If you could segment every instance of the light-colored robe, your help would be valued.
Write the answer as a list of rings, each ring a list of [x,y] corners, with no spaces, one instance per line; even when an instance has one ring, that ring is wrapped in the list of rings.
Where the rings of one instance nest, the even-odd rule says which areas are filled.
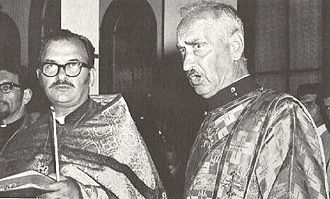
[[[185,197],[190,199],[233,198],[307,198],[327,198],[324,158],[320,144],[320,139],[315,131],[315,127],[310,117],[302,107],[301,103],[289,95],[258,89],[209,112],[202,124],[192,149],[186,172]]]
[[[325,124],[323,124],[319,126],[316,131],[321,138],[324,151],[325,157],[325,161],[327,173],[328,181],[328,186],[330,183],[330,149],[330,134]]]

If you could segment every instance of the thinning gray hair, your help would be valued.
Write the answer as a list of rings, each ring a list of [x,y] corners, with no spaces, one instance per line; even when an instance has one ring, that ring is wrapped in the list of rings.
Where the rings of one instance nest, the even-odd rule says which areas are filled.
[[[244,37],[244,29],[243,24],[240,18],[238,17],[237,12],[232,6],[222,3],[211,1],[203,1],[195,3],[189,4],[185,6],[180,9],[180,14],[182,18],[183,18],[181,22],[189,18],[202,19],[206,19],[210,17],[211,16],[214,20],[218,21],[220,26],[224,28],[225,31],[222,32],[227,35],[222,35],[224,36],[230,36],[236,32],[240,32]]]

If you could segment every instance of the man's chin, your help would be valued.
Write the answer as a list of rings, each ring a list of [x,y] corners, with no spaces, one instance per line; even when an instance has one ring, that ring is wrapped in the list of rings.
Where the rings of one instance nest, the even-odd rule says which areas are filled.
[[[203,85],[199,84],[201,85],[194,85],[193,87],[196,93],[197,94],[206,99],[210,98],[216,94],[217,94],[218,91],[210,88],[210,87]]]
[[[50,92],[49,95],[50,98],[54,99],[69,98],[67,97],[73,94],[73,91],[69,89],[65,88],[66,89],[55,89]]]
[[[196,93],[197,94],[204,98],[208,98],[212,96],[209,96],[210,93],[205,90],[206,89],[201,86],[195,86],[193,87]]]
[[[52,104],[67,104],[73,101],[72,99],[62,98],[57,98],[50,101],[54,103]]]
[[[63,104],[68,103],[74,100],[75,97],[73,95],[71,98],[72,92],[69,94],[69,92],[55,92],[55,93],[49,96],[48,95],[48,99],[53,103],[58,104]]]

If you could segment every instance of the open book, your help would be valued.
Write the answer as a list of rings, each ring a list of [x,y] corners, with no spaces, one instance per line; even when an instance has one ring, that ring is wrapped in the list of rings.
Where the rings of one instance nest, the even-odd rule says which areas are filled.
[[[44,193],[49,192],[51,191],[46,189],[45,189],[39,186],[55,182],[53,179],[36,171],[32,170],[28,170],[20,173],[5,177],[1,179],[0,180],[0,198],[14,198],[12,197],[21,198],[32,198]]]

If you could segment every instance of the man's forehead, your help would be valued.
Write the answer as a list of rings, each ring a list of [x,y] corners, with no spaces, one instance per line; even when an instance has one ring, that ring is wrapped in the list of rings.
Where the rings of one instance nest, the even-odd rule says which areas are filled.
[[[87,52],[83,44],[80,40],[76,39],[65,39],[61,40],[57,40],[55,41],[53,40],[48,42],[45,46],[44,50],[42,54],[41,59],[48,59],[55,60],[58,58],[78,59],[82,61],[87,61],[88,57]]]
[[[203,39],[206,35],[204,34],[210,34],[213,28],[215,28],[216,24],[215,24],[214,20],[199,19],[194,20],[193,18],[192,20],[186,21],[181,23],[179,26],[177,31],[178,43],[183,41],[195,40],[199,38],[197,37],[203,37]]]
[[[183,32],[185,32],[185,30],[203,30],[202,27],[212,27],[216,25],[217,23],[217,21],[212,18],[204,18],[206,17],[200,18],[195,17],[191,17],[189,18],[183,19],[178,26],[178,33]]]
[[[0,83],[7,82],[19,83],[18,82],[18,75],[16,74],[14,74],[5,70],[0,70]]]

